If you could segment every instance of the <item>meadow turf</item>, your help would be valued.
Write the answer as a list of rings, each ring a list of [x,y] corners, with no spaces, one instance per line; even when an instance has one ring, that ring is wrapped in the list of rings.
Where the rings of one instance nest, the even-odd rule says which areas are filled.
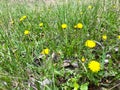
[[[0,90],[119,90],[120,88],[120,26],[120,0],[58,0],[48,0],[44,1],[40,0],[0,0]],[[95,61],[92,63],[90,62]]]

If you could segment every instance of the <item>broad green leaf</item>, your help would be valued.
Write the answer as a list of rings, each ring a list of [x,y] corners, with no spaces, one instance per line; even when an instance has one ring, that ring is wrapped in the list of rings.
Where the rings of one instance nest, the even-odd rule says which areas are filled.
[[[88,87],[89,83],[87,83],[89,82],[85,83],[80,86],[80,90],[88,90]]]
[[[74,90],[78,90],[79,86],[79,84],[75,82],[74,85]]]

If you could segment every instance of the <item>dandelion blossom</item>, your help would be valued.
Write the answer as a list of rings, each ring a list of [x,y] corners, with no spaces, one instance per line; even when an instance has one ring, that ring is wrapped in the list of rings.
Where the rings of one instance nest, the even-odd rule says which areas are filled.
[[[92,6],[90,5],[89,4],[88,9],[92,9]]]
[[[43,23],[39,23],[39,26],[42,27],[43,27]]]
[[[14,24],[14,21],[12,20],[11,19],[10,24]]]
[[[100,71],[100,63],[94,60],[93,60],[89,62],[88,67],[92,72],[96,72]]]
[[[81,11],[80,14],[81,15],[84,13]]]
[[[94,48],[96,46],[96,42],[92,40],[88,40],[85,42],[85,46],[90,48]]]
[[[113,8],[116,8],[115,4],[114,6],[113,4]]]
[[[77,26],[77,25],[75,25],[74,27],[76,30]]]
[[[41,53],[42,54],[48,55],[50,50],[47,48],[45,49],[43,49]]]
[[[102,38],[102,40],[105,40],[103,41],[107,40],[107,36],[105,35],[103,35]]]
[[[29,35],[30,33],[30,31],[29,30],[25,30],[24,33],[25,35]]]
[[[21,21],[25,20],[27,17],[27,15],[26,17],[25,15],[21,17],[20,20]]]
[[[120,35],[119,35],[117,37],[120,41]]]
[[[81,59],[82,62],[85,62],[85,58],[83,56]]]
[[[61,25],[62,29],[66,29],[67,28],[67,24],[63,24]]]
[[[83,28],[83,24],[82,23],[78,23],[77,26],[78,29],[82,29]]]

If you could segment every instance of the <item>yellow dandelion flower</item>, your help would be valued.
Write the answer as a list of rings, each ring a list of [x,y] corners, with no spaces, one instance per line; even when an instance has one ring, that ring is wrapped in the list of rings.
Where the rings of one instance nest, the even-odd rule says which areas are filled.
[[[12,20],[11,19],[10,24],[14,24],[14,21]]]
[[[83,56],[81,59],[82,62],[85,62],[85,58]]]
[[[81,11],[80,14],[81,15],[84,13]]]
[[[82,29],[83,28],[83,24],[82,23],[78,23],[77,26],[78,29]]]
[[[103,35],[102,38],[102,40],[107,40],[107,35]]]
[[[29,35],[30,33],[30,31],[29,30],[25,30],[24,33],[25,35]]]
[[[77,26],[77,25],[75,25],[74,27],[76,30]]]
[[[48,55],[50,50],[47,48],[45,49],[43,49],[41,53],[42,54]]]
[[[120,35],[119,35],[117,37],[120,41]]]
[[[89,4],[88,9],[92,9],[92,6],[90,5]]]
[[[85,42],[85,46],[90,48],[94,48],[96,46],[96,42],[92,40],[88,40]]]
[[[113,8],[116,8],[115,4],[114,6],[113,4]]]
[[[89,62],[88,67],[92,72],[96,72],[100,71],[100,63],[94,60],[93,60]]]
[[[61,25],[62,29],[66,29],[67,28],[67,24],[63,24]]]
[[[20,20],[21,21],[25,20],[27,17],[27,15],[26,17],[25,15],[21,17]]]
[[[43,23],[39,23],[39,26],[42,27],[43,27]]]

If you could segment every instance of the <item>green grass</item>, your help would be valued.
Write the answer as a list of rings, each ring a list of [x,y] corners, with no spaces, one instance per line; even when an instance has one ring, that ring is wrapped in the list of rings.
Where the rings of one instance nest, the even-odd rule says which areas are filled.
[[[35,87],[39,90],[85,90],[92,88],[92,90],[96,90],[98,88],[104,87],[109,90],[117,90],[119,85],[120,77],[120,45],[119,47],[120,41],[120,37],[118,40],[118,36],[120,35],[120,3],[118,0],[114,1],[106,0],[96,0],[95,2],[91,1],[77,0],[70,0],[67,2],[57,1],[54,5],[49,3],[45,3],[42,1],[26,2],[28,1],[20,2],[18,1],[12,2],[9,0],[1,0],[0,3],[0,90],[34,90]],[[88,65],[91,60],[95,60],[99,62],[101,66],[100,71],[96,73],[92,72],[88,67]],[[96,43],[96,47],[92,48],[86,47],[84,43],[88,40],[92,40]],[[78,64],[78,67],[76,68],[72,65],[68,65],[68,67],[63,66],[65,60],[70,60],[71,64]],[[48,55],[41,55],[41,53],[46,47],[50,51]],[[45,79],[48,79],[51,83],[43,87],[41,85]],[[83,24],[83,29],[77,29],[73,27],[79,23]],[[20,22],[20,18],[24,15],[28,17],[24,20]],[[67,24],[67,29],[62,29],[61,24]],[[30,34],[28,35],[24,35],[24,30],[29,30]],[[102,40],[103,35],[107,35],[107,40]],[[39,27],[39,23],[43,22],[43,27]],[[86,58],[85,59],[85,63],[81,61],[82,57]],[[108,63],[104,63],[107,58],[109,61]],[[90,10],[88,7],[90,4],[92,7]],[[56,58],[52,56],[54,52]],[[115,51],[117,47],[118,51]],[[110,57],[107,57],[109,53]],[[15,23],[10,23],[13,21]],[[82,89],[85,87],[86,89]]]

